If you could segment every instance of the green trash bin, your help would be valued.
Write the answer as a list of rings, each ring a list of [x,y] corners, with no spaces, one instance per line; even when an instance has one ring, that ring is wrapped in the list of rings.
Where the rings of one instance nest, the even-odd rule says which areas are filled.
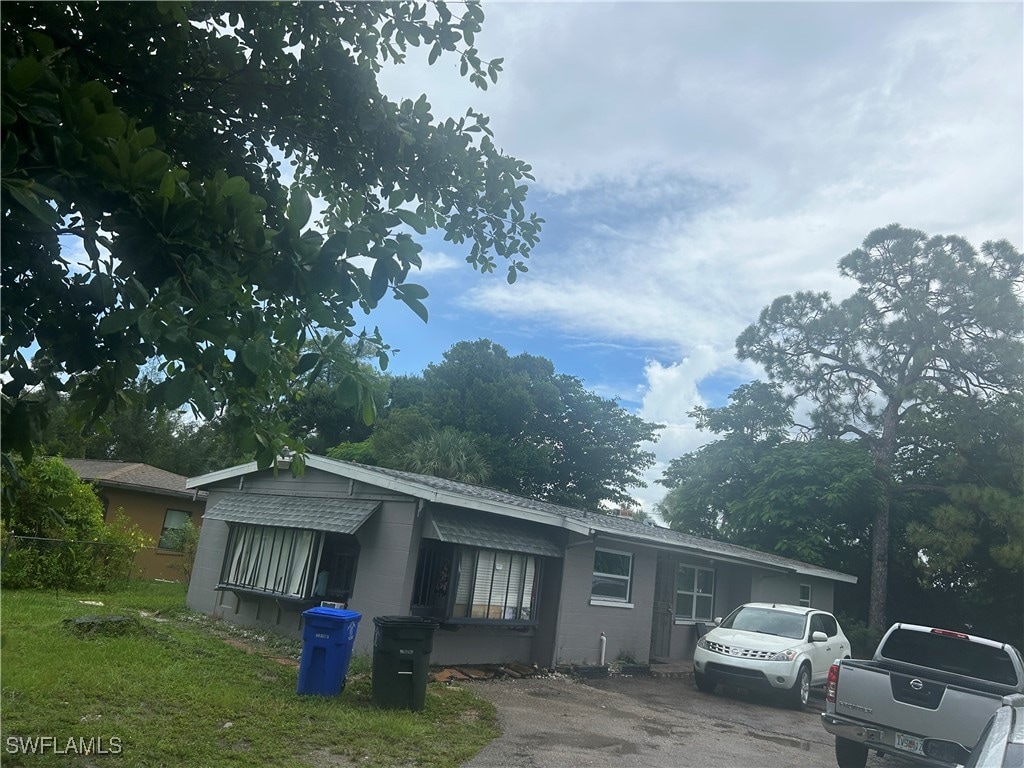
[[[430,619],[414,616],[379,616],[374,618],[375,629],[372,671],[372,702],[374,706],[387,709],[404,709],[419,711],[423,709],[429,672],[429,664],[434,632],[439,625]]]

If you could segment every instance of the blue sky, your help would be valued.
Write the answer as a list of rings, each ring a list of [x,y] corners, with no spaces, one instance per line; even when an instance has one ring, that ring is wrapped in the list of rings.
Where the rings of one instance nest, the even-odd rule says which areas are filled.
[[[483,94],[458,77],[456,60],[429,67],[416,50],[405,65],[383,73],[383,88],[394,98],[427,94],[436,116],[461,115],[471,106],[490,115],[497,145],[536,169],[529,203],[547,222],[526,276],[510,287],[502,274],[480,277],[463,262],[465,251],[427,237],[422,274],[411,278],[430,289],[428,326],[393,301],[369,318],[400,351],[391,370],[417,373],[459,340],[487,337],[510,349],[549,357],[560,372],[579,376],[589,388],[666,427],[655,449],[659,460],[648,480],[657,478],[669,460],[708,441],[685,414],[697,405],[721,405],[735,386],[763,374],[734,358],[734,339],[774,297],[800,290],[827,290],[842,298],[854,289],[837,274],[836,263],[875,228],[895,221],[933,234],[960,233],[976,244],[1003,237],[1022,247],[1024,140],[1022,13],[1021,3],[516,3],[485,3],[486,19],[476,42],[484,58],[504,56],[504,72],[498,84]],[[652,484],[636,493],[648,510],[661,497],[661,487]]]

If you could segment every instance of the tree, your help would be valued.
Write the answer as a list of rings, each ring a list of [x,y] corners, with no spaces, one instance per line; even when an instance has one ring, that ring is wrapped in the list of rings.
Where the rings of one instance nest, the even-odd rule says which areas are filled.
[[[345,343],[339,335],[324,339],[321,345],[324,361],[317,377],[302,388],[290,392],[284,408],[284,416],[289,426],[290,434],[300,438],[312,453],[325,454],[329,448],[344,442],[359,442],[368,438],[372,432],[372,427],[362,419],[356,409],[361,396],[373,398],[375,413],[383,408],[386,386],[386,380],[369,362],[365,354],[361,359],[353,346]],[[361,394],[356,383],[363,380],[368,386],[366,392]],[[307,345],[305,352],[318,352],[314,345]]]
[[[150,409],[144,406],[144,389],[152,384],[144,381],[128,390],[138,395],[125,404],[120,404],[86,427],[73,407],[62,397],[50,413],[47,425],[40,438],[38,449],[44,455],[59,455],[66,458],[105,459],[144,463],[187,476],[198,475],[238,463],[242,455],[231,436],[231,430],[220,421],[201,422],[185,418],[183,413],[160,406]]]
[[[1013,393],[1005,397],[985,399],[945,398],[934,410],[908,420],[906,434],[896,460],[897,476],[924,489],[909,495],[919,511],[908,524],[907,538],[914,551],[922,554],[918,559],[923,581],[935,595],[945,614],[985,635],[1016,643],[1024,639],[1024,506],[1024,395]]]
[[[870,515],[877,498],[870,455],[858,441],[827,439],[790,439],[784,428],[792,424],[791,403],[776,387],[759,381],[738,387],[724,408],[698,408],[689,415],[696,417],[698,428],[718,433],[722,437],[694,452],[673,460],[659,482],[671,488],[658,507],[659,514],[675,529],[857,574],[867,574],[867,550]]]
[[[20,536],[89,541],[102,536],[104,512],[102,504],[90,484],[84,482],[58,457],[36,458],[31,462],[19,466],[20,481],[11,503],[4,503],[3,526],[6,532]],[[5,471],[4,480],[6,485],[11,479]]]
[[[410,444],[400,458],[401,468],[414,472],[480,485],[486,484],[490,474],[490,469],[486,461],[480,454],[475,444],[473,437],[447,426],[440,430],[434,431]]]
[[[429,365],[421,377],[407,376],[392,378],[388,392],[390,404],[365,444],[344,444],[328,451],[333,458],[372,461],[383,466],[410,470],[409,447],[419,442],[423,451],[450,438],[459,441],[467,456],[477,456],[488,469],[486,475],[466,474],[495,488],[556,503],[596,509],[603,503],[632,504],[628,489],[644,485],[641,472],[654,463],[654,455],[641,446],[656,439],[660,425],[648,423],[626,411],[613,400],[602,398],[586,390],[578,378],[556,373],[550,360],[526,353],[513,357],[499,345],[483,338],[474,342],[459,342],[445,353],[443,362]]]
[[[390,294],[426,320],[425,289],[406,280],[422,260],[412,234],[439,228],[455,245],[471,241],[467,261],[483,272],[495,271],[497,258],[506,259],[511,283],[536,243],[542,220],[523,209],[531,167],[502,153],[493,142],[487,117],[470,109],[462,118],[434,119],[426,96],[396,104],[381,95],[376,77],[384,63],[403,61],[408,46],[428,45],[430,62],[454,53],[464,74],[480,89],[497,80],[502,59],[483,61],[473,43],[484,16],[478,3],[460,6],[458,17],[446,4],[404,3],[77,3],[19,2],[5,7],[0,26],[2,49],[2,290],[3,449],[29,454],[59,393],[96,419],[125,398],[142,365],[156,358],[165,377],[147,394],[146,407],[189,408],[206,419],[222,416],[241,428],[244,450],[267,467],[286,444],[300,450],[277,405],[303,374],[313,378],[324,361],[319,351],[301,352],[328,331],[357,339],[386,365],[388,348],[376,331],[356,333],[356,318]],[[372,419],[374,406],[364,381],[353,378],[363,418]]]
[[[1020,252],[1007,241],[985,242],[979,252],[961,237],[928,235],[893,225],[869,233],[862,246],[839,261],[840,273],[861,285],[852,296],[836,304],[827,293],[802,292],[777,298],[737,340],[738,357],[763,364],[771,380],[787,385],[796,396],[809,398],[814,405],[812,425],[819,434],[835,436],[856,435],[870,450],[877,478],[884,490],[872,523],[872,560],[869,626],[876,630],[885,629],[892,501],[901,486],[893,471],[900,434],[908,418],[917,412],[928,412],[946,392],[982,398],[1021,389],[1023,376],[1020,362],[1024,348],[1024,313],[1019,291],[1024,281],[1024,261]]]
[[[755,381],[738,387],[729,397],[729,404],[719,408],[698,407],[687,414],[695,419],[697,429],[723,435],[721,439],[671,461],[658,483],[670,488],[669,492],[658,506],[659,513],[673,528],[706,538],[721,539],[727,536],[729,510],[744,495],[754,465],[767,450],[783,441],[792,427],[792,405],[777,386]]]
[[[556,373],[550,360],[524,353],[513,357],[499,344],[484,339],[456,344],[444,354],[444,360],[425,369],[418,393],[409,381],[402,384],[405,399],[439,424],[472,435],[491,471],[489,484],[507,491],[569,505],[596,508],[603,502],[630,503],[629,488],[643,486],[642,472],[655,461],[652,453],[641,448],[645,442],[653,442],[660,427],[627,412],[613,400],[602,398],[586,390],[579,378]]]

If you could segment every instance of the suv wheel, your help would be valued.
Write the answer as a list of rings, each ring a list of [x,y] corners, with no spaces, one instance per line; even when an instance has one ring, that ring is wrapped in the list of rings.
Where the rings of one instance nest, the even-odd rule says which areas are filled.
[[[788,704],[794,709],[801,710],[807,705],[809,699],[811,675],[809,666],[805,664],[800,667],[798,675],[794,684],[787,693]]]
[[[717,684],[713,678],[709,678],[706,674],[694,671],[694,678],[695,684],[699,691],[706,693],[714,693]]]

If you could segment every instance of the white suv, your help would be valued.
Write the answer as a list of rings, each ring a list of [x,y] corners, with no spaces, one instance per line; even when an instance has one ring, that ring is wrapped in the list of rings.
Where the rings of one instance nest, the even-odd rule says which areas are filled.
[[[850,657],[850,644],[832,614],[811,608],[769,603],[751,603],[740,606],[698,641],[694,656],[694,675],[697,689],[710,694],[721,683],[747,689],[777,690],[783,692],[792,707],[801,708],[807,704],[810,686],[826,684],[829,667],[835,659]]]

